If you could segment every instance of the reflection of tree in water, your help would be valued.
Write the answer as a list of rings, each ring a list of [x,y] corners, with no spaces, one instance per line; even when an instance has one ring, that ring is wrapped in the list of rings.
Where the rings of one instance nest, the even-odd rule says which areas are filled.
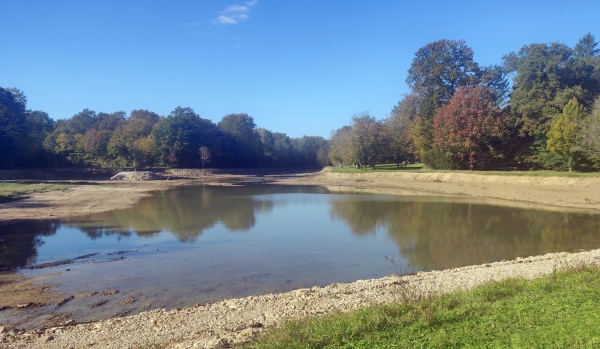
[[[263,195],[293,193],[320,193],[327,192],[326,188],[316,187],[300,187],[272,186],[263,186],[217,187],[187,187],[166,191],[162,191],[151,197],[141,201],[137,206],[128,209],[108,212],[82,218],[69,219],[68,224],[77,227],[93,239],[103,236],[114,234],[125,236],[134,232],[140,236],[151,237],[162,231],[168,231],[175,235],[181,242],[192,242],[207,229],[213,228],[218,222],[231,231],[247,231],[254,227],[256,220],[255,212],[267,212],[273,209],[274,204],[271,199],[260,197]]]
[[[59,226],[59,222],[44,221],[40,222],[27,222],[2,226],[0,230],[0,270],[3,270],[26,267],[34,263],[37,257],[37,248],[43,244],[42,237],[46,237],[55,234]]]
[[[398,246],[401,253],[409,262],[420,270],[442,269],[482,263],[486,261],[495,261],[562,251],[570,251],[580,248],[596,248],[600,246],[600,219],[598,215],[579,213],[565,213],[476,204],[427,201],[432,199],[419,198],[414,201],[379,201],[360,198],[332,202],[332,216],[340,218],[347,222],[355,234],[363,234],[374,233],[379,225],[387,227],[387,234]]]

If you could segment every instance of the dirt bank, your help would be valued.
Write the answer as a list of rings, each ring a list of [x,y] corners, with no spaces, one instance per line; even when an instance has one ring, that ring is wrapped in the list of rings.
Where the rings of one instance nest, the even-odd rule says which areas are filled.
[[[53,183],[65,183],[73,186],[67,190],[33,194],[29,198],[0,205],[0,225],[20,220],[39,219],[58,219],[130,207],[141,199],[155,191],[191,184],[195,181],[202,181],[206,184],[225,185],[262,182],[280,185],[323,185],[334,191],[357,191],[396,194],[434,194],[455,195],[504,200],[507,205],[511,202],[541,205],[551,208],[567,208],[600,211],[600,178],[583,178],[483,175],[464,173],[399,173],[379,172],[351,174],[334,173],[327,171],[303,173],[269,174],[263,170],[241,170],[231,174],[216,170],[202,172],[196,169],[174,169],[158,171],[159,176],[166,180],[144,181],[109,181],[110,172],[105,174],[107,180],[89,180],[84,182],[69,180],[53,180]]]
[[[323,185],[334,191],[386,193],[393,194],[437,194],[467,196],[491,199],[504,200],[506,204],[515,203],[525,203],[548,208],[567,208],[600,211],[600,178],[582,178],[523,176],[482,175],[474,173],[416,173],[398,172],[344,173],[333,173],[326,170],[315,174],[278,179],[277,184],[304,184]]]

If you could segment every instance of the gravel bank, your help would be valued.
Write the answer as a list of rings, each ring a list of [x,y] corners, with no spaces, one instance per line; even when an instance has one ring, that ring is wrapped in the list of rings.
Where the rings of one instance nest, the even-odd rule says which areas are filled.
[[[486,281],[510,278],[534,278],[549,274],[558,269],[600,263],[600,250],[574,253],[559,253],[513,260],[425,273],[421,272],[416,275],[400,277],[393,276],[372,280],[361,280],[347,284],[334,284],[324,287],[317,286],[285,293],[226,300],[216,303],[174,310],[155,310],[123,318],[116,318],[88,324],[69,324],[36,332],[7,331],[0,326],[0,347],[17,348],[222,348],[234,343],[248,341],[257,333],[268,327],[275,326],[284,319],[349,310],[370,304],[392,302],[417,294],[423,295],[471,288]]]

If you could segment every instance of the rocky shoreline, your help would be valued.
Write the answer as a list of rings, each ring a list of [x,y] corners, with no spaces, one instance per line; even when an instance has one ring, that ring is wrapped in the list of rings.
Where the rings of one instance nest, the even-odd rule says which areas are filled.
[[[361,280],[346,284],[334,284],[323,287],[317,286],[285,293],[246,297],[180,309],[168,310],[160,309],[122,318],[116,318],[85,324],[66,323],[62,326],[28,332],[0,327],[0,347],[14,348],[225,348],[237,343],[249,341],[260,331],[280,324],[282,320],[349,310],[372,304],[386,303],[462,289],[469,289],[488,281],[510,278],[535,278],[550,274],[557,270],[584,265],[596,265],[600,263],[600,250],[572,253],[556,253],[539,256],[431,272],[420,272],[416,275],[392,276],[371,280]]]

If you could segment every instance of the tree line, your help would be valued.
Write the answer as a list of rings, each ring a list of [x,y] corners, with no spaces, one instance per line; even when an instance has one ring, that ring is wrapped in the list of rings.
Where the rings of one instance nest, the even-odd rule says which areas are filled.
[[[27,166],[68,166],[73,165],[115,167],[132,166],[138,168],[157,166],[188,167],[254,167],[258,166],[293,167],[320,167],[330,164],[336,165],[373,166],[379,163],[403,163],[419,161],[434,169],[544,169],[592,171],[600,168],[600,50],[594,36],[587,32],[573,48],[561,43],[530,44],[503,56],[500,65],[482,66],[473,60],[474,52],[463,40],[440,40],[427,44],[416,52],[406,78],[410,91],[392,108],[389,118],[378,120],[367,113],[355,114],[350,124],[332,132],[330,139],[308,136],[298,138],[256,127],[253,118],[246,114],[228,114],[217,123],[200,117],[190,108],[177,107],[166,117],[147,110],[134,110],[127,116],[125,112],[103,113],[85,109],[69,119],[54,121],[45,112],[27,110],[27,99],[20,90],[0,87],[0,167]]]
[[[252,117],[243,113],[226,115],[217,124],[202,118],[190,108],[176,107],[166,118],[148,110],[134,110],[128,115],[122,111],[107,113],[85,109],[69,119],[54,121],[45,112],[28,110],[26,96],[17,89],[0,88],[0,168],[10,168],[16,166],[32,167],[63,166],[127,167],[144,168],[159,166],[182,167],[202,167],[206,166],[227,168],[242,167],[302,167],[307,168],[322,167],[327,164],[328,142],[323,137],[309,136],[290,138],[285,134],[271,131],[264,128],[257,128]]]
[[[423,162],[427,167],[435,169],[519,169],[600,170],[600,51],[593,35],[586,33],[573,48],[557,43],[527,45],[502,57],[502,64],[484,67],[473,61],[474,51],[462,40],[441,40],[428,44],[417,51],[410,67],[406,81],[411,90],[392,110],[389,119],[378,120],[366,113],[355,115],[350,124],[331,133],[329,158],[332,164],[362,166],[383,163]]]

